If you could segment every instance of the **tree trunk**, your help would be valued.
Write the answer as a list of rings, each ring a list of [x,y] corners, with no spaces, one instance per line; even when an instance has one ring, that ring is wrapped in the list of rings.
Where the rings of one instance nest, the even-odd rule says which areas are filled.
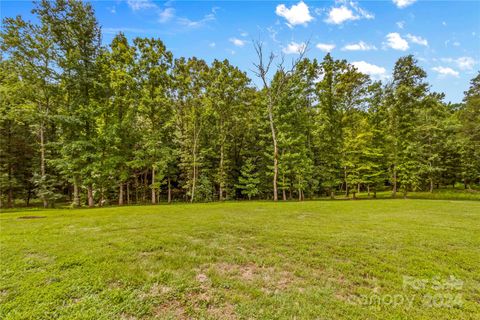
[[[430,187],[429,192],[432,193],[433,193],[434,183],[433,182],[433,178],[430,178]]]
[[[282,197],[283,201],[286,201],[287,199],[286,195],[285,182],[285,176],[283,173],[282,180]]]
[[[80,207],[80,199],[79,184],[78,177],[74,177],[73,188],[73,206],[76,207]]]
[[[224,142],[222,138],[222,141],[220,149],[220,155],[219,174],[220,181],[219,186],[219,201],[223,201],[223,197],[224,181],[224,171],[223,173],[224,167]]]
[[[333,189],[331,189],[330,193],[330,197],[332,200],[335,199],[335,193]]]
[[[171,198],[171,190],[170,177],[168,177],[168,203],[170,204],[172,199]]]
[[[145,203],[146,201],[146,193],[148,186],[148,170],[146,170],[143,176],[143,181],[142,203]]]
[[[126,187],[127,187],[126,191],[127,199],[127,205],[130,205],[130,191],[129,182],[127,182]]]
[[[87,189],[88,205],[88,207],[93,207],[94,205],[93,192],[93,188],[91,184],[90,184]]]
[[[123,199],[124,197],[123,183],[120,183],[119,186],[119,192],[118,205],[122,206],[124,203]]]
[[[13,188],[12,184],[13,172],[13,168],[11,163],[9,160],[8,165],[8,184],[7,203],[7,207],[12,209],[13,205]],[[7,138],[8,136],[8,141],[7,146],[8,144],[8,150],[10,151],[12,143],[11,144],[12,137],[12,133],[10,129],[8,132]]]
[[[156,192],[154,182],[155,184],[155,168],[156,167],[152,166],[152,180],[151,197],[151,202],[152,204],[156,204]]]
[[[31,199],[32,194],[32,190],[30,189],[28,189],[26,196],[25,203],[26,207],[28,207]]]
[[[135,191],[135,203],[138,204],[138,188],[139,184],[138,180],[139,178],[135,173],[134,179],[135,177],[135,187],[134,185]]]
[[[99,201],[99,206],[102,207],[103,207],[105,202],[104,197],[104,188],[102,187],[100,191],[101,193]]]
[[[197,159],[196,158],[197,146],[197,142],[196,135],[194,136],[193,153],[193,167],[192,182],[191,195],[190,202],[193,203],[195,198],[196,181],[197,173],[196,163]]]
[[[370,187],[368,184],[367,187],[368,197],[370,197]]]
[[[373,198],[377,198],[377,193],[375,189],[374,191]]]
[[[393,184],[392,197],[394,198],[396,197],[397,189],[397,176],[396,167],[394,164],[393,169]]]
[[[13,189],[10,187],[8,191],[7,202],[7,207],[9,208],[13,208]]]
[[[42,183],[46,183],[46,177],[45,156],[45,146],[44,131],[44,127],[43,120],[40,126],[40,153],[41,161],[40,166]],[[41,199],[43,203],[43,207],[46,208],[48,207],[48,202],[44,195],[43,196],[42,194]]]
[[[274,165],[273,186],[273,199],[274,201],[278,201],[277,181],[278,177],[278,147],[275,128],[273,118],[273,105],[272,107],[273,102],[271,101],[271,97],[269,97],[269,103],[268,114],[271,131],[272,138],[273,144],[273,151]]]

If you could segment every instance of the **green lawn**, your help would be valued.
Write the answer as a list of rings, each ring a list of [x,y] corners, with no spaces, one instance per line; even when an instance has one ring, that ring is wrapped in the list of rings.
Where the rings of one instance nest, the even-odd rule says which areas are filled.
[[[119,207],[84,210],[33,210],[0,214],[1,263],[0,288],[0,319],[187,319],[191,318],[224,319],[480,319],[480,201],[398,200],[320,201],[276,203],[268,202],[251,202]]]

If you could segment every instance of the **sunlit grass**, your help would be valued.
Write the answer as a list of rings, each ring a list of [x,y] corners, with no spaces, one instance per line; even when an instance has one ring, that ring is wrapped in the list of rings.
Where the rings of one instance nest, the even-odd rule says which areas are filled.
[[[42,210],[0,214],[1,240],[0,319],[173,319],[203,318],[210,319],[332,319],[403,319],[407,318],[474,319],[480,317],[480,201],[380,200],[376,201],[315,201],[278,203],[266,202],[250,202],[117,207],[86,210]],[[451,276],[464,282],[459,290],[434,290],[430,284],[420,291],[404,286],[404,276],[443,282]],[[424,299],[437,294],[448,300],[448,294],[461,295],[454,305],[427,305]],[[394,305],[365,298],[394,296],[412,299],[411,306],[406,302]]]

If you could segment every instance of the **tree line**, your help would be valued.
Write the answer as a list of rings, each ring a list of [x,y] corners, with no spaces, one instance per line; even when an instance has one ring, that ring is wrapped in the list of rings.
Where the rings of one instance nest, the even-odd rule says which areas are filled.
[[[25,21],[22,17],[5,18],[0,36],[3,54],[0,63],[0,206],[11,207],[21,199],[28,205],[31,199],[40,200],[45,208],[67,200],[74,206],[100,206],[108,204],[155,203],[162,201],[210,201],[232,199],[304,199],[343,193],[347,196],[363,191],[374,197],[377,191],[391,190],[394,197],[400,191],[405,197],[410,190],[432,190],[437,187],[462,183],[469,189],[480,180],[480,74],[473,78],[462,104],[445,103],[443,94],[432,91],[426,80],[427,75],[412,55],[399,58],[389,81],[375,81],[344,60],[336,60],[329,53],[321,60],[305,58],[302,53],[289,67],[272,54],[267,54],[259,41],[254,44],[258,60],[252,67],[260,87],[255,86],[245,73],[225,60],[209,63],[197,58],[175,58],[160,39],[138,38],[130,41],[120,32],[107,47],[101,44],[101,30],[91,5],[77,0],[41,0],[33,10],[38,22]]]

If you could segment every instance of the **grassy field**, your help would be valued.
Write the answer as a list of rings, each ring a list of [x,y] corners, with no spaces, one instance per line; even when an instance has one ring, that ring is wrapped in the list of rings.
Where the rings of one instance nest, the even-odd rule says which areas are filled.
[[[250,202],[119,207],[84,210],[35,210],[0,213],[1,264],[0,285],[0,319],[294,319],[480,319],[480,201],[420,200],[356,201],[316,201],[297,203]]]

